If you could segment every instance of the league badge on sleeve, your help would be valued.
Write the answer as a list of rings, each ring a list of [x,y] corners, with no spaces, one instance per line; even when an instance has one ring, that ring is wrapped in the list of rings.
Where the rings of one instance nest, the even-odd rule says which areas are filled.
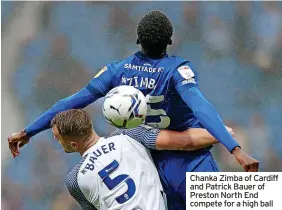
[[[100,70],[94,77],[95,78],[99,77],[101,74],[107,70],[107,66],[106,66]]]
[[[182,66],[178,68],[178,71],[182,77],[186,80],[188,80],[194,77],[195,76],[193,72],[189,66],[187,65],[183,66]]]

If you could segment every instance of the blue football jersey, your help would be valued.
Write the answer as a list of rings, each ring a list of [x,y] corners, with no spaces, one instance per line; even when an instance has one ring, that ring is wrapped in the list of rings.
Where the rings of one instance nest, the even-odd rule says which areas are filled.
[[[151,59],[140,52],[138,52],[133,55],[121,61],[111,63],[104,67],[90,82],[87,87],[91,91],[97,91],[97,87],[100,91],[101,96],[104,96],[110,90],[115,87],[122,85],[129,85],[141,90],[146,97],[148,105],[148,110],[145,122],[147,124],[157,128],[174,130],[178,131],[182,131],[192,127],[201,127],[199,122],[191,110],[182,99],[179,93],[190,87],[198,86],[196,74],[191,63],[183,58],[176,56],[166,56],[160,59]]]
[[[187,88],[198,87],[197,77],[191,63],[186,59],[176,56],[169,56],[167,55],[160,59],[150,59],[140,51],[121,61],[111,63],[104,67],[88,84],[87,89],[97,97],[101,97],[107,94],[113,88],[122,85],[129,85],[141,90],[146,97],[148,106],[147,116],[145,122],[147,124],[157,128],[183,131],[192,127],[202,127],[198,119],[194,116],[193,112],[180,96]],[[211,146],[206,148],[191,152],[185,151],[165,151],[151,150],[152,156],[159,173],[165,191],[167,195],[169,208],[172,209],[185,209],[186,187],[186,172],[199,171],[218,171],[216,167],[211,168],[210,164],[212,157],[210,151]]]

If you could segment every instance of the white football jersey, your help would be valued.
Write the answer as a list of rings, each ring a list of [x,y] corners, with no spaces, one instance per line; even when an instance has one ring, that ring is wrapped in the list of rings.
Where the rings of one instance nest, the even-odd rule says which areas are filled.
[[[157,170],[151,158],[149,151],[137,141],[126,135],[121,134],[107,138],[100,138],[98,142],[84,153],[83,158],[79,164],[66,176],[66,184],[71,194],[80,204],[84,210],[98,209],[103,210],[166,210],[165,198]]]

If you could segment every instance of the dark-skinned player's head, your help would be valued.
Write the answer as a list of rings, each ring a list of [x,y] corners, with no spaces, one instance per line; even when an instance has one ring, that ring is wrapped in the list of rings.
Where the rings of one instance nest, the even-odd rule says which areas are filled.
[[[171,37],[172,37],[173,32],[173,28],[172,24],[169,19],[165,14],[160,11],[156,10],[155,10],[146,14],[141,20],[138,25],[137,30],[137,44],[141,44],[143,51],[149,56],[155,56],[157,57],[164,53],[166,50],[167,45],[171,45],[172,43]]]
[[[53,119],[51,123],[52,131],[55,139],[57,139],[67,153],[78,152],[83,149],[86,142],[93,133],[93,128],[91,119],[89,115],[83,110],[75,109],[71,109],[57,114]]]

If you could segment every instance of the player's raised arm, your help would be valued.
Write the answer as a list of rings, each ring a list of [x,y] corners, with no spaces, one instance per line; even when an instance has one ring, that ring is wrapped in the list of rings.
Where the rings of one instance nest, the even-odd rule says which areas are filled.
[[[239,145],[233,137],[229,134],[224,125],[218,113],[215,109],[204,97],[198,88],[197,79],[192,69],[190,61],[180,66],[176,70],[173,75],[174,79],[175,86],[177,90],[181,97],[189,107],[190,107],[194,114],[203,126],[206,129],[228,149],[232,153],[233,153],[240,164],[242,165],[246,171],[258,171],[258,161],[255,160],[248,156],[241,150]],[[248,167],[243,166],[247,163]]]
[[[229,134],[224,125],[218,113],[215,109],[203,96],[198,88],[196,76],[191,68],[191,63],[187,63],[180,66],[174,73],[174,80],[176,89],[181,97],[189,107],[190,107],[194,114],[203,126],[231,152],[236,147],[240,147],[233,137]]]
[[[107,65],[90,81],[88,85],[73,95],[59,101],[55,104],[48,110],[42,114],[39,118],[29,125],[22,131],[11,135],[8,139],[9,143],[9,147],[14,157],[19,156],[19,148],[28,143],[29,138],[45,130],[50,128],[50,123],[53,118],[57,113],[70,109],[79,109],[84,108],[106,94],[112,87],[112,83],[111,83],[113,75],[111,71],[111,65]]]
[[[182,150],[191,151],[196,150],[210,146],[219,142],[206,130],[201,128],[192,128],[185,130],[187,131],[180,132],[168,130],[163,130],[157,129],[146,125],[142,125],[136,128],[124,130],[118,130],[111,135],[117,135],[122,133],[129,136],[137,141],[149,149],[158,150]],[[232,129],[227,127],[227,128],[232,135],[234,134]]]

